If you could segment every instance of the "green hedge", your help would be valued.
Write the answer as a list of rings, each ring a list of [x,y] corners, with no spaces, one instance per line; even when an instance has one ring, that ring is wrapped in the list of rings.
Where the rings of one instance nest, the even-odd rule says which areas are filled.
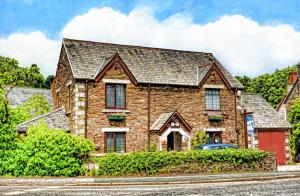
[[[99,169],[93,171],[93,175],[100,175],[111,176],[120,175],[143,174],[153,174],[158,173],[162,171],[166,168],[172,166],[179,166],[185,164],[191,164],[195,163],[203,165],[209,165],[215,163],[223,163],[230,164],[236,166],[247,164],[251,165],[251,164],[259,162],[265,158],[269,154],[267,152],[255,150],[248,149],[240,150],[211,150],[207,151],[203,150],[199,150],[179,152],[139,152],[127,154],[108,154],[102,157],[94,158],[93,161],[99,165]]]

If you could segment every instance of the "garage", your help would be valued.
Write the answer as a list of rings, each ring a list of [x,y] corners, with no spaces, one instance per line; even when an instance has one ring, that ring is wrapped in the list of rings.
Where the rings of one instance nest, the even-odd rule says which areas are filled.
[[[292,128],[289,122],[282,116],[262,97],[258,94],[252,93],[242,93],[241,98],[242,113],[244,117],[245,121],[244,125],[244,131],[249,136],[245,138],[247,146],[250,148],[260,149],[274,153],[278,165],[282,165],[287,164],[287,161],[290,160],[290,151],[288,143],[289,135],[291,128]],[[251,119],[252,119],[252,123],[248,123],[247,119]],[[249,129],[250,124],[252,128],[250,133]],[[246,117],[251,114],[251,118]]]
[[[259,149],[269,151],[275,154],[277,160],[277,164],[279,165],[283,165],[286,164],[286,159],[285,140],[285,131],[283,130],[259,130],[258,133],[258,139]]]

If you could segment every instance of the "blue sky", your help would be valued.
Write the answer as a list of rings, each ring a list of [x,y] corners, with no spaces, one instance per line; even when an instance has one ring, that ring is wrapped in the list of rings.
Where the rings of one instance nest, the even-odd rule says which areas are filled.
[[[102,41],[118,42],[150,46],[169,47],[181,49],[202,50],[212,52],[236,75],[246,74],[252,76],[286,66],[300,60],[300,52],[297,58],[293,51],[287,52],[283,51],[284,55],[273,61],[275,55],[279,56],[280,50],[274,52],[273,56],[259,56],[257,62],[252,60],[258,55],[246,53],[244,57],[250,60],[230,60],[237,52],[226,52],[226,44],[222,42],[223,47],[217,47],[215,43],[210,42],[198,47],[185,44],[165,42],[166,29],[157,37],[152,38],[155,42],[144,37],[136,40],[129,39],[127,34],[119,34],[115,36],[98,36],[92,33],[85,35],[81,32],[80,27],[83,32],[85,27],[80,20],[76,22],[75,18],[79,16],[85,17],[94,23],[99,23],[107,27],[105,22],[108,16],[103,8],[109,8],[108,13],[115,14],[116,21],[124,21],[116,15],[119,13],[128,20],[130,26],[132,20],[139,25],[144,25],[129,17],[137,12],[142,15],[142,19],[152,24],[154,28],[161,29],[161,25],[167,21],[171,20],[170,28],[180,29],[179,33],[192,31],[194,24],[199,28],[194,37],[206,36],[200,28],[209,29],[211,23],[215,25],[214,29],[224,35],[235,34],[235,26],[239,26],[238,31],[246,25],[249,31],[256,31],[250,35],[242,31],[235,40],[245,43],[257,40],[257,48],[263,52],[267,50],[273,51],[275,47],[285,47],[292,43],[298,43],[298,34],[300,30],[300,1],[294,0],[174,0],[144,0],[140,1],[134,0],[130,1],[118,0],[0,0],[0,45],[0,55],[8,55],[18,59],[22,65],[26,66],[35,60],[29,58],[30,54],[39,60],[37,60],[45,74],[53,73],[58,55],[57,51],[43,61],[43,57],[38,57],[34,51],[39,49],[31,47],[29,51],[20,46],[20,39],[26,43],[34,39],[35,35],[41,41],[37,46],[44,42],[49,44],[48,49],[57,47],[64,36]],[[268,27],[272,28],[270,32],[277,35],[266,43],[262,39],[261,34],[266,32]],[[246,67],[252,63],[257,64],[257,70],[249,72]],[[19,41],[15,48],[3,46],[14,42]],[[236,48],[242,47],[246,52],[247,48],[255,49],[252,45],[245,48],[236,44]],[[234,28],[231,33],[226,31],[232,24]],[[91,29],[101,34],[101,28]],[[224,39],[224,36],[217,36],[211,39]],[[294,37],[294,40],[286,40],[285,36]],[[91,13],[92,9],[97,9],[95,14]],[[277,46],[276,42],[285,43]],[[117,23],[110,26],[116,28]],[[179,22],[179,26],[173,26]],[[259,30],[252,30],[257,28],[258,24]],[[258,61],[264,62],[259,65]],[[151,21],[146,19],[152,17]],[[102,18],[102,13],[106,18]],[[223,25],[227,25],[225,29]]]

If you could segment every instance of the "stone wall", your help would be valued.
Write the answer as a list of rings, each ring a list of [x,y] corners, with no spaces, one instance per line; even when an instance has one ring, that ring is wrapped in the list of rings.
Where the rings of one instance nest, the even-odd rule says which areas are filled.
[[[102,79],[98,82],[89,81],[88,88],[87,136],[96,143],[98,152],[103,153],[105,150],[105,131],[115,132],[116,131],[126,131],[126,152],[138,151],[146,148],[148,144],[148,87],[141,85],[135,86],[125,73],[120,65],[116,64],[111,69],[107,71]],[[150,87],[150,127],[162,113],[172,111],[176,109],[191,127],[193,129],[188,133],[191,139],[197,131],[209,131],[216,130],[222,132],[222,142],[238,145],[238,138],[241,147],[244,147],[244,139],[243,122],[240,114],[237,110],[237,117],[235,121],[235,92],[227,88],[216,70],[212,72],[201,87],[192,87],[157,85]],[[71,69],[64,49],[63,48],[58,66],[55,80],[52,86],[52,92],[54,109],[62,107],[66,107],[66,114],[69,120],[72,132],[78,135],[85,135],[85,96],[86,90],[85,85],[85,81],[76,80],[73,78]],[[126,83],[126,104],[127,108],[124,110],[113,110],[105,108],[105,84],[107,80],[121,80]],[[220,88],[221,98],[221,111],[207,111],[205,108],[205,87],[216,87]],[[108,120],[107,114],[116,113],[126,113],[126,120],[123,122],[113,122]],[[224,120],[217,123],[213,123],[207,119],[209,115],[220,115],[224,116]],[[162,133],[151,132],[151,144],[158,145],[158,141]],[[189,148],[184,144],[184,148]]]
[[[56,76],[54,81],[52,85],[51,86],[51,90],[53,102],[53,110],[63,107],[65,108],[66,114],[68,116],[70,127],[70,131],[71,129],[73,133],[76,133],[76,128],[74,127],[75,121],[74,123],[75,117],[75,106],[74,108],[75,102],[75,80],[73,77],[72,73],[67,56],[67,55],[64,49],[62,49],[57,67]]]
[[[89,99],[88,104],[88,137],[95,141],[99,148],[99,152],[104,153],[104,133],[103,128],[112,128],[121,127],[129,131],[126,134],[126,152],[141,150],[147,146],[148,118],[148,88],[144,86],[136,86],[132,83],[119,65],[114,65],[114,67],[108,71],[99,83],[89,83],[88,88]],[[222,131],[222,137],[223,143],[231,143],[237,145],[237,134],[235,128],[235,98],[234,91],[227,89],[217,72],[213,71],[204,84],[217,85],[221,86],[221,111],[205,111],[205,91],[204,87],[199,88],[183,87],[152,86],[150,93],[150,127],[162,113],[177,109],[178,111],[192,128],[191,137],[199,130],[208,130],[217,129]],[[105,109],[105,85],[104,81],[110,79],[128,81],[126,88],[126,101],[127,109],[120,111]],[[122,123],[113,123],[108,120],[107,114],[111,112],[117,112],[126,113],[126,120]],[[240,145],[244,147],[243,122],[238,111],[237,116],[237,127],[241,133],[239,137]],[[226,118],[221,123],[211,123],[208,119],[208,115],[218,115],[222,115]],[[160,133],[151,133],[152,136],[151,141],[152,144],[157,144]]]

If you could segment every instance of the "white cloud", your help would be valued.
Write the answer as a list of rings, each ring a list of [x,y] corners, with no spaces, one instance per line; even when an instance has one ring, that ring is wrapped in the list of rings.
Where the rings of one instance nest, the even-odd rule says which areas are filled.
[[[40,31],[35,31],[37,32],[32,32],[27,34],[23,33],[14,33],[10,35],[6,38],[0,38],[0,55],[9,57],[14,58],[18,60],[21,66],[29,66],[35,62],[41,69],[42,73],[46,75],[55,73],[61,43],[59,41],[55,41],[48,38]]]
[[[162,21],[158,21],[151,10],[144,8],[135,9],[127,15],[110,8],[105,8],[97,9],[95,8],[82,15],[76,17],[68,23],[62,31],[62,36],[73,38],[93,40],[107,42],[146,45],[144,46],[164,47],[189,50],[211,52],[227,67],[236,75],[256,75],[263,72],[272,71],[276,68],[284,67],[295,63],[300,60],[300,33],[288,25],[279,25],[275,26],[261,25],[254,21],[241,15],[224,16],[213,22],[204,25],[200,25],[192,22],[192,17],[178,14],[170,17]]]
[[[145,7],[139,7],[126,14],[110,8],[93,8],[86,13],[75,17],[61,30],[61,37],[92,40],[106,42],[133,44],[156,47],[161,47],[208,52],[212,52],[234,75],[255,75],[293,64],[300,61],[300,33],[288,25],[279,25],[275,26],[265,25],[261,25],[254,21],[241,15],[224,16],[213,22],[202,25],[194,23],[191,16],[179,14],[174,15],[162,21],[156,19],[152,9]],[[10,56],[19,60],[22,65],[29,65],[36,62],[42,69],[44,74],[52,74],[55,70],[58,58],[61,40],[59,41],[49,39],[41,32],[38,31],[26,34],[22,33],[15,33],[5,38],[0,38],[0,55]]]

